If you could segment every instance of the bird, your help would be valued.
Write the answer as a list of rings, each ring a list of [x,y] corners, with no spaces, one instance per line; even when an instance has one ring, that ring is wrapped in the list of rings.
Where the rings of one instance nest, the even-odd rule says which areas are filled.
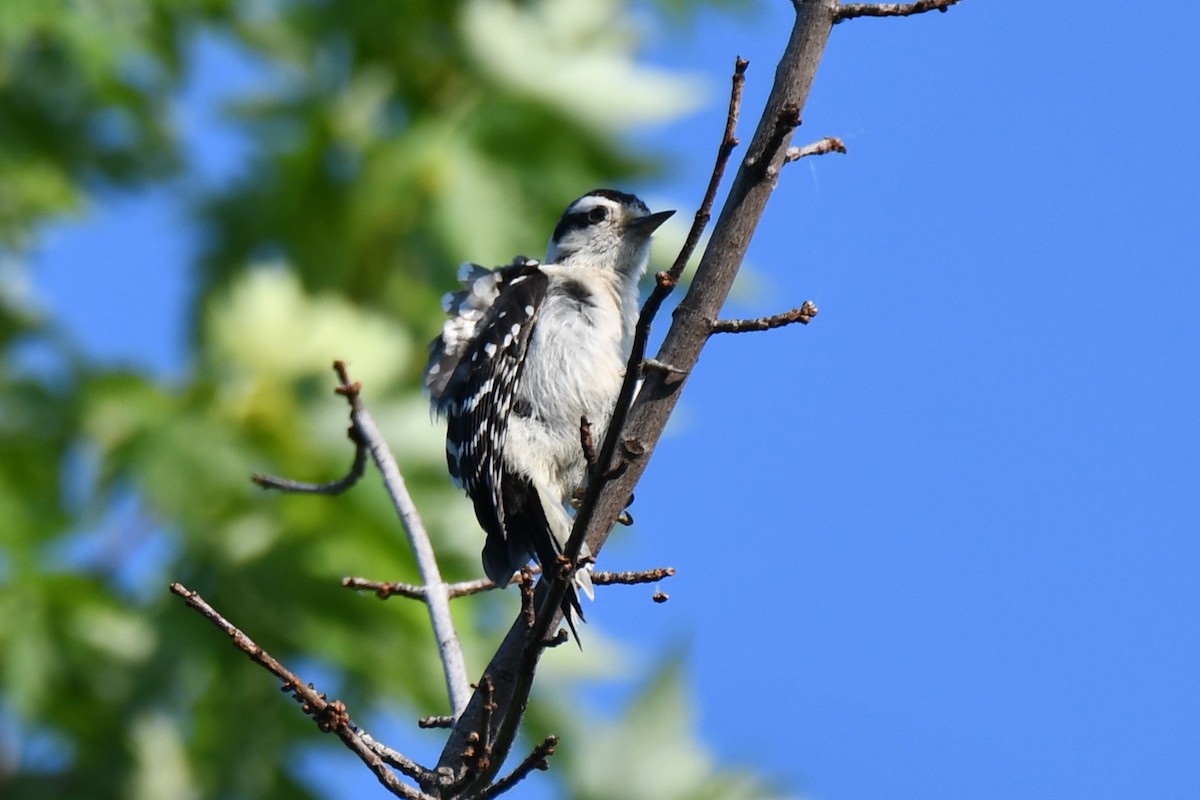
[[[543,261],[518,256],[508,265],[489,269],[474,263],[463,264],[457,275],[462,288],[445,296],[442,307],[449,317],[430,346],[424,381],[435,414],[446,419],[446,460],[452,479],[470,497],[478,521],[486,536],[481,558],[486,576],[502,589],[533,558],[546,570],[562,558],[573,525],[569,501],[586,479],[587,463],[581,442],[581,420],[587,419],[596,441],[603,441],[623,381],[639,310],[639,281],[648,265],[652,235],[675,211],[653,212],[635,195],[611,189],[595,189],[569,203],[553,231]],[[584,620],[578,592],[593,596],[589,567],[577,568],[562,604],[565,619],[578,644],[575,619]]]

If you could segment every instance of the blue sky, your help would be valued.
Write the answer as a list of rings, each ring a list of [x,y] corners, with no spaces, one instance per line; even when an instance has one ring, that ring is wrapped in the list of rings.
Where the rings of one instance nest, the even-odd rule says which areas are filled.
[[[836,27],[796,141],[840,135],[850,152],[789,165],[751,250],[756,289],[730,312],[755,317],[814,300],[822,313],[810,327],[713,339],[688,385],[676,421],[638,490],[637,524],[605,553],[614,569],[669,564],[680,569],[661,608],[636,591],[606,593],[588,614],[595,625],[654,654],[668,643],[686,645],[703,738],[727,761],[752,766],[813,798],[1200,797],[1200,380],[1200,200],[1197,5],[1174,0],[1136,9],[1117,4],[965,1],[950,12],[903,20],[858,20]],[[182,307],[193,240],[172,203],[153,197],[114,199],[82,222],[51,228],[35,256],[37,289],[91,351],[177,373],[184,361]],[[773,2],[737,19],[706,12],[692,31],[657,27],[646,58],[706,75],[713,89],[710,107],[647,138],[678,155],[673,172],[643,193],[695,203],[704,187],[723,116],[728,74],[735,54],[751,59],[742,133],[747,139],[790,25],[790,3]],[[242,66],[218,56],[180,108],[203,131],[214,122],[202,105],[207,93],[248,78]],[[212,176],[237,164],[238,142],[215,130],[199,152]]]

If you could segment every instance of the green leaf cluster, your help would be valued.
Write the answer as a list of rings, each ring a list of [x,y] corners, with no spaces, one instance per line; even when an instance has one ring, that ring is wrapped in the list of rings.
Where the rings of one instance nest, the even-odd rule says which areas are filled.
[[[256,0],[5,0],[0,11],[0,796],[14,800],[57,798],[306,798],[318,791],[297,777],[299,753],[321,735],[270,679],[165,590],[171,579],[195,588],[270,651],[346,702],[357,717],[380,708],[409,717],[446,711],[445,691],[425,612],[419,604],[359,597],[338,586],[343,575],[414,581],[418,579],[388,500],[372,477],[339,499],[265,495],[246,479],[259,470],[312,481],[337,477],[351,460],[344,404],[331,393],[330,361],[345,358],[394,448],[438,546],[443,572],[451,580],[478,576],[479,534],[466,502],[445,479],[441,442],[417,389],[425,344],[439,326],[439,295],[450,287],[455,264],[468,257],[502,260],[543,240],[566,198],[654,173],[655,159],[631,152],[622,132],[671,117],[696,100],[692,81],[640,64],[632,12],[624,0],[411,0]],[[207,243],[197,260],[190,365],[174,381],[95,362],[22,292],[25,250],[48,221],[85,210],[106,189],[153,184],[185,196]],[[176,129],[180,87],[191,79],[197,36],[221,41],[257,64],[260,81],[230,102],[226,118],[248,135],[254,150],[238,178],[213,188],[188,162]],[[514,610],[511,596],[461,601],[454,608],[472,669],[480,669]],[[665,761],[706,780],[675,796],[703,797],[717,774],[686,724],[664,728],[633,714],[624,729],[691,757]],[[603,786],[585,760],[566,760],[565,782],[591,796]],[[655,684],[681,713],[685,703],[669,674]]]

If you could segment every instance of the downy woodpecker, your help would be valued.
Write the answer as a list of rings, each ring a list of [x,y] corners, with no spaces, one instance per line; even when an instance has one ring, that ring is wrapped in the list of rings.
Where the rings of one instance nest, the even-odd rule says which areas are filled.
[[[638,282],[647,267],[652,233],[675,211],[652,212],[635,195],[599,188],[570,203],[549,240],[545,263],[519,257],[508,266],[492,269],[465,263],[458,274],[463,290],[446,295],[442,304],[450,317],[431,346],[425,381],[435,411],[447,419],[446,454],[451,476],[473,501],[476,517],[488,536],[481,556],[487,577],[503,588],[532,557],[549,570],[561,556],[570,533],[569,499],[585,479],[586,463],[580,438],[581,418],[588,419],[596,442],[603,441],[623,379],[638,313]],[[580,568],[563,604],[564,616],[574,632],[573,614],[583,618],[576,587],[592,597],[589,572]]]

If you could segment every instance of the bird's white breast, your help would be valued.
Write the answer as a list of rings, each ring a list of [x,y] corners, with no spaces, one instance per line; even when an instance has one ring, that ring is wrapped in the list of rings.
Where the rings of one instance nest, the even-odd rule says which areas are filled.
[[[536,416],[513,415],[509,424],[509,444],[505,449],[507,454],[551,453],[550,464],[512,464],[528,475],[545,474],[565,498],[582,482],[585,467],[579,433],[581,416],[588,418],[597,448],[602,440],[624,375],[625,361],[623,299],[609,281],[588,281],[585,285],[591,290],[586,300],[556,289],[555,281],[574,280],[580,271],[544,265],[552,283],[539,312],[517,396],[539,411]]]

